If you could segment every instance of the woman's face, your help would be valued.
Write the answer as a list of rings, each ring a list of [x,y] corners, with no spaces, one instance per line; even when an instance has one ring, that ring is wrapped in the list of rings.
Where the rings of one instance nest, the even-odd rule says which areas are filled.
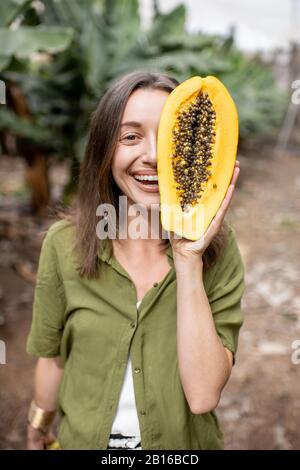
[[[157,177],[157,159],[156,150],[157,134],[161,112],[169,94],[165,91],[149,89],[136,89],[129,98],[123,115],[118,142],[112,165],[112,172],[114,179],[121,191],[128,199],[128,205],[135,203],[144,204],[148,209],[152,203],[157,205],[160,201]]]

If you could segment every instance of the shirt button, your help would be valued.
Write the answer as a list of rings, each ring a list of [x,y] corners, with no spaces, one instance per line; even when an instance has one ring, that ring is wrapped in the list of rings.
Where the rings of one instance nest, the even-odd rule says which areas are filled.
[[[130,325],[132,329],[136,327],[134,326],[136,326],[134,322],[133,321]]]
[[[144,416],[145,414],[146,416],[146,411],[142,410],[141,410],[140,414]]]
[[[141,371],[141,369],[139,368],[135,368],[135,373],[140,373]]]
[[[157,281],[156,283],[153,284],[153,287],[157,287],[158,285]]]

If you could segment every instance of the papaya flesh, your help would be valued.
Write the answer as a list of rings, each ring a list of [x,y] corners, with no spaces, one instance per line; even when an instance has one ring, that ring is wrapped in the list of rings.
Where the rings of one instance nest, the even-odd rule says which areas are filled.
[[[221,81],[212,76],[203,78],[196,76],[181,83],[169,95],[164,106],[159,122],[157,148],[157,167],[161,209],[161,222],[164,229],[170,232],[174,232],[180,236],[192,240],[197,240],[202,237],[219,208],[225,196],[234,170],[238,141],[238,116],[235,104],[228,91]]]

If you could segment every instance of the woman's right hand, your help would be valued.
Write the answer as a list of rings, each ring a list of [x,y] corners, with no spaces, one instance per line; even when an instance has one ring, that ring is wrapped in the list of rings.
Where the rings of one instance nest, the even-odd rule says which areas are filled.
[[[56,438],[52,431],[50,430],[46,433],[34,428],[28,423],[27,428],[27,450],[45,450],[47,445],[51,443],[56,440]]]

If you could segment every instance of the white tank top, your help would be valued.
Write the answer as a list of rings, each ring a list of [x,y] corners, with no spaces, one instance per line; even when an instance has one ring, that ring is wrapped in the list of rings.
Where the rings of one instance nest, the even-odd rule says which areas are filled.
[[[139,423],[136,406],[135,400],[134,387],[132,373],[132,365],[130,355],[128,355],[128,359],[127,366],[121,392],[118,406],[117,410],[112,427],[111,434],[120,434],[130,436],[135,436],[140,437],[140,432]],[[138,308],[141,302],[141,301],[136,302]]]

